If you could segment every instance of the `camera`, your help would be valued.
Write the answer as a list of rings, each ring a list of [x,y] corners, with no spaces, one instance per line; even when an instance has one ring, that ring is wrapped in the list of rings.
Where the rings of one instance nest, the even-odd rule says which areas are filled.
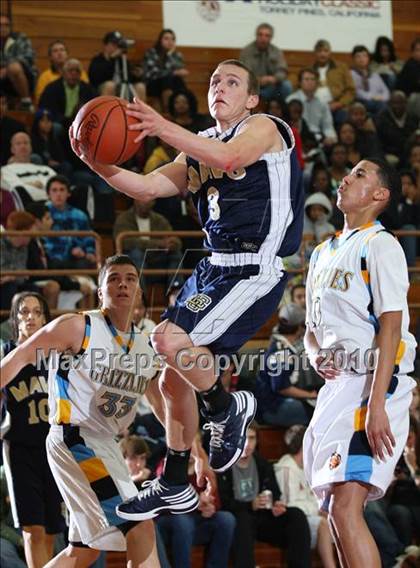
[[[135,40],[133,39],[124,37],[122,33],[116,30],[116,31],[109,32],[104,36],[103,40],[103,44],[112,43],[118,46],[121,50],[126,50],[135,45]]]

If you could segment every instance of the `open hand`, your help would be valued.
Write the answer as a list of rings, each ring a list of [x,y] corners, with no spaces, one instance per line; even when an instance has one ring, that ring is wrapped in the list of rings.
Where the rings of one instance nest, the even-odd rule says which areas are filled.
[[[139,142],[147,136],[154,136],[161,137],[167,126],[170,122],[157,112],[150,106],[136,98],[134,98],[134,102],[127,105],[126,114],[138,120],[137,123],[129,125],[128,130],[139,131],[139,136],[135,139],[135,143]]]
[[[372,451],[373,456],[383,461],[386,460],[385,449],[389,456],[393,456],[393,449],[396,443],[390,427],[389,420],[384,405],[377,405],[373,406],[368,404],[368,408],[365,425],[367,438]]]

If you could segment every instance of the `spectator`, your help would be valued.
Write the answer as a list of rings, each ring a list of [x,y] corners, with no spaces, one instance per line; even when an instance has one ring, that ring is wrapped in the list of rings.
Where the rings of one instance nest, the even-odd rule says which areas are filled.
[[[143,63],[143,76],[146,83],[147,95],[159,99],[162,107],[162,111],[166,112],[168,108],[168,102],[169,98],[173,92],[186,89],[184,79],[189,73],[185,66],[182,54],[176,50],[176,36],[172,29],[163,29],[160,33],[154,46],[145,52]]]
[[[356,89],[356,98],[363,102],[369,112],[376,114],[384,108],[390,96],[389,90],[377,72],[371,72],[369,68],[370,62],[370,55],[368,49],[362,45],[358,45],[353,48],[352,55],[353,60],[352,75]]]
[[[195,133],[199,131],[204,130],[214,125],[213,120],[207,115],[200,115],[198,112],[198,106],[197,99],[194,94],[189,90],[173,92],[168,101],[168,110],[172,121],[189,130]]]
[[[363,157],[360,148],[355,127],[349,122],[342,122],[338,128],[338,134],[339,142],[346,148],[348,160],[347,165],[351,168],[355,166],[360,160]]]
[[[361,152],[362,156],[383,156],[381,142],[378,137],[375,126],[371,118],[368,117],[367,110],[363,103],[355,102],[349,107],[348,116],[348,121],[353,125],[356,130],[356,134],[359,148]]]
[[[400,172],[402,188],[402,194],[400,202],[398,206],[398,228],[405,230],[416,230],[420,228],[420,209],[419,202],[420,193],[416,186],[416,177],[413,171],[407,170],[403,170]],[[408,266],[415,266],[416,262],[417,248],[418,238],[410,236],[400,236],[400,243],[404,250],[406,257]]]
[[[319,512],[319,508],[317,500],[306,480],[303,468],[303,439],[306,428],[300,425],[294,425],[287,430],[284,437],[289,453],[283,456],[274,466],[274,471],[285,505],[289,507],[296,507],[302,510],[306,515],[311,534],[311,549],[317,549],[324,568],[336,568],[336,564],[333,543],[326,516]]]
[[[159,140],[159,145],[155,148],[150,156],[146,162],[143,171],[144,175],[145,174],[149,173],[161,166],[174,160],[178,153],[176,149],[168,144],[162,140]]]
[[[409,109],[420,119],[420,36],[411,43],[411,57],[406,62],[397,78],[396,88],[405,92],[405,93],[409,99]]]
[[[285,101],[280,97],[275,97],[267,100],[267,105],[266,112],[271,115],[282,119],[290,125],[290,119],[289,110],[287,105]],[[297,157],[299,163],[302,169],[304,168],[304,163],[302,149],[302,142],[300,134],[298,130],[293,126],[291,126],[292,131],[295,139],[295,145]]]
[[[103,47],[102,52],[93,57],[89,66],[89,77],[91,84],[98,93],[102,95],[109,95],[119,93],[123,78],[122,57],[126,52],[125,43],[126,41],[120,31],[113,31],[105,34],[103,38]],[[128,68],[128,80],[132,83],[137,83],[137,78],[132,73],[130,68]],[[141,101],[145,96],[144,85],[142,85],[142,92]]]
[[[415,143],[409,148],[408,155],[408,167],[414,171],[416,175],[417,180],[417,184],[419,184],[420,178],[420,143]]]
[[[50,66],[39,75],[35,90],[35,101],[38,103],[47,85],[57,80],[62,76],[64,64],[68,58],[68,51],[64,42],[60,40],[56,40],[48,45],[48,54]],[[89,80],[85,70],[82,70],[80,79],[88,84]]]
[[[9,16],[3,13],[0,16],[1,67],[0,89],[12,96],[17,96],[20,100],[20,110],[33,110],[31,95],[34,85],[37,72],[34,64],[35,56],[31,41],[25,34],[11,31],[11,24]]]
[[[306,517],[302,511],[294,507],[287,507],[281,500],[281,494],[271,465],[256,452],[258,425],[253,421],[248,428],[246,436],[246,444],[240,460],[228,471],[218,475],[218,482],[222,508],[233,513],[237,523],[233,542],[234,568],[255,568],[255,539],[282,548],[286,548],[287,566],[291,568],[306,568],[311,566],[310,551],[310,533]],[[271,491],[272,501],[267,493]]]
[[[120,440],[120,448],[124,458],[131,478],[138,488],[140,488],[143,482],[151,477],[151,471],[147,466],[147,460],[150,455],[149,447],[144,439],[135,435],[130,435]]]
[[[0,467],[0,565],[9,568],[27,568],[27,564],[21,559],[23,548],[23,539],[19,532],[11,526],[10,518],[11,514],[10,499],[7,490],[7,484],[3,467]]]
[[[46,165],[32,164],[31,159],[32,149],[31,140],[28,134],[23,132],[18,132],[12,136],[11,143],[11,155],[8,165],[1,167],[1,184],[2,188],[15,193],[25,205],[34,201],[43,201],[47,200],[46,185],[49,179],[57,173],[53,169]]]
[[[304,310],[306,310],[306,288],[304,284],[298,284],[293,285],[290,291],[290,296],[291,302],[297,305]]]
[[[131,237],[124,240],[123,246],[125,253],[129,255],[141,271],[144,268],[159,268],[178,269],[182,258],[181,249],[181,243],[180,239],[171,236],[154,238],[146,237]],[[119,215],[116,220],[114,227],[114,239],[121,233],[127,231],[172,231],[172,227],[165,217],[153,211],[154,201],[146,202],[136,200],[131,208]],[[167,284],[169,285],[173,276],[168,274]],[[151,282],[153,278],[150,277],[145,280]]]
[[[61,498],[48,464],[45,444],[49,429],[48,416],[48,368],[42,361],[36,365],[26,365],[2,391],[2,398],[9,426],[3,434],[6,477],[11,500],[15,526],[21,528],[24,542],[25,555],[28,566],[35,568],[40,568],[46,565],[53,555],[54,535],[63,531],[64,521],[61,515]],[[2,347],[2,358],[29,339],[46,324],[51,320],[47,302],[41,295],[30,292],[24,292],[13,298],[10,317],[14,337]]]
[[[349,106],[348,115],[348,120],[360,133],[360,131],[372,133],[376,133],[376,128],[375,124],[373,120],[368,114],[365,105],[361,102],[355,101]]]
[[[206,487],[198,487],[194,468],[194,458],[190,457],[188,468],[189,479],[199,493],[199,503],[198,510],[191,513],[176,515],[164,515],[159,517],[156,522],[157,528],[172,555],[172,568],[192,568],[191,553],[193,545],[202,545],[206,547],[204,568],[228,568],[230,551],[235,529],[235,518],[232,513],[221,509],[216,478],[211,478],[211,485],[208,481]]]
[[[355,93],[355,88],[351,73],[346,64],[331,59],[331,48],[330,43],[326,40],[321,39],[317,41],[314,48],[315,54],[315,59],[314,68],[318,71],[320,80],[316,95],[323,102],[328,104],[336,122],[342,122],[346,117],[346,110],[349,104],[354,101]]]
[[[38,292],[42,292],[51,308],[54,308],[57,304],[57,300],[60,288],[57,282],[49,281],[44,281],[43,284],[36,285],[30,282],[28,278],[3,275],[0,278],[0,309],[9,309],[14,295],[19,292],[25,290]],[[0,239],[0,272],[16,270],[26,270],[28,261],[28,247],[31,236],[19,236],[4,237]],[[16,211],[11,213],[8,217],[6,225],[6,229],[12,231],[29,231],[33,230],[35,220],[34,216],[27,212],[23,211]]]
[[[394,165],[401,165],[404,159],[404,149],[406,141],[414,132],[418,125],[419,120],[415,115],[407,111],[407,97],[403,91],[395,91],[391,93],[390,100],[386,108],[377,116],[376,121],[378,135],[381,141],[387,160]]]
[[[52,115],[50,111],[46,109],[39,109],[35,114],[31,134],[32,150],[39,158],[42,164],[47,165],[52,168],[58,173],[65,175],[70,176],[72,172],[72,166],[65,159],[65,152],[61,140],[53,126]]]
[[[69,57],[64,63],[61,77],[47,85],[42,94],[39,102],[39,106],[44,109],[48,109],[52,113],[54,120],[66,127],[70,125],[75,115],[81,106],[93,98],[95,94],[91,86],[87,83],[81,80],[82,67],[80,61]]]
[[[288,97],[287,101],[294,99],[300,100],[303,105],[303,117],[314,135],[318,143],[321,143],[325,146],[329,146],[337,141],[337,135],[334,128],[332,115],[328,105],[320,101],[315,94],[318,87],[319,75],[316,70],[309,68],[304,68],[299,73],[299,83],[300,89],[294,92]]]
[[[348,157],[348,151],[347,146],[339,142],[331,147],[330,155],[329,159],[330,163],[329,171],[331,179],[331,183],[335,194],[344,176],[348,174],[350,170],[347,166],[349,160]]]
[[[371,63],[371,70],[379,74],[391,92],[394,88],[397,80],[397,76],[400,72],[404,63],[397,58],[392,40],[384,36],[377,37],[377,39]]]
[[[46,237],[43,242],[48,259],[49,268],[73,268],[92,268],[96,266],[95,244],[93,237],[80,237]],[[89,219],[84,212],[71,206],[67,202],[70,196],[70,185],[68,179],[63,176],[57,175],[50,179],[47,185],[47,191],[49,199],[48,206],[53,222],[52,230],[64,230],[87,231],[91,230]]]
[[[309,183],[309,194],[313,194],[318,192],[322,193],[328,197],[330,200],[332,196],[332,186],[331,177],[329,172],[326,166],[322,163],[318,163],[314,165]]]
[[[0,166],[6,164],[11,155],[10,148],[12,136],[18,132],[25,132],[26,128],[22,123],[7,115],[8,108],[6,95],[2,90],[0,93],[0,130],[2,134],[2,141],[0,147]]]
[[[317,391],[313,387],[314,375],[307,365],[305,366],[305,354],[302,340],[305,330],[305,311],[293,302],[280,307],[278,324],[274,330],[264,360],[264,365],[257,376],[255,392],[257,398],[259,415],[264,423],[280,426],[290,426],[294,424],[308,424],[314,408],[306,401],[316,399]],[[309,387],[309,390],[301,387]]]
[[[312,194],[305,200],[304,234],[312,234],[316,243],[319,243],[329,236],[335,233],[335,228],[332,224],[328,222],[332,214],[332,204],[329,198],[323,193],[317,192]]]
[[[317,148],[317,143],[315,137],[310,130],[308,125],[303,117],[303,110],[304,112],[303,103],[299,100],[293,99],[288,102],[289,125],[290,123],[292,130],[294,129],[298,132],[302,142],[303,154],[305,161],[307,160],[309,151]],[[319,155],[319,149],[314,152]]]
[[[76,303],[84,296],[88,297],[91,292],[89,286],[79,283],[77,279],[63,275],[50,278],[60,284],[60,292],[57,307],[63,309],[67,308],[74,309]],[[39,270],[51,268],[48,263],[48,259],[45,250],[41,237],[33,237],[28,246],[28,257],[27,268],[31,270]],[[30,205],[28,210],[35,218],[34,231],[51,231],[53,222],[48,206],[38,202]],[[30,277],[30,281],[36,284],[40,277]]]
[[[417,460],[415,449],[418,432],[418,424],[411,418],[410,423],[409,434],[403,454],[398,463],[395,472],[395,480],[389,491],[389,507],[387,511],[388,516],[394,527],[400,541],[407,547],[412,543],[415,536],[420,534],[420,493],[419,489],[420,485],[419,464]]]
[[[135,305],[133,313],[133,323],[138,327],[140,331],[149,335],[157,324],[150,318],[147,308],[146,301],[144,294],[141,294],[136,305]]]
[[[377,500],[368,502],[365,507],[364,514],[365,520],[377,545],[381,559],[383,568],[395,568],[400,565],[397,563],[397,557],[404,552],[405,547],[399,540],[394,528],[390,522],[386,512],[387,506],[387,497]]]
[[[0,226],[3,227],[5,226],[9,214],[17,209],[20,205],[20,201],[15,201],[15,195],[11,192],[6,190],[0,189]]]
[[[183,237],[182,240],[183,245],[182,246],[184,252],[183,261],[183,268],[194,268],[203,257],[207,255],[207,253],[203,246],[203,237]],[[192,194],[189,192],[184,201],[185,213],[181,216],[177,225],[177,230],[190,231],[202,231],[202,228],[199,219],[198,213],[193,201]]]
[[[292,90],[291,82],[287,79],[287,64],[283,52],[277,47],[271,43],[274,32],[274,28],[268,23],[260,23],[256,29],[256,39],[242,50],[239,59],[253,71],[258,78],[260,83],[260,96],[265,99],[269,99],[279,95],[285,99],[291,92]]]

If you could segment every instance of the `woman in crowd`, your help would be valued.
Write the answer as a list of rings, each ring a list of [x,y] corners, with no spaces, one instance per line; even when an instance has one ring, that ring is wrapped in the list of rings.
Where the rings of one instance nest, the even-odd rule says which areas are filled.
[[[143,63],[143,78],[146,83],[147,95],[159,99],[162,106],[162,111],[167,111],[168,100],[173,91],[186,89],[184,79],[189,73],[185,66],[182,54],[176,50],[176,37],[174,32],[170,29],[163,29],[160,33],[154,46],[145,52]]]

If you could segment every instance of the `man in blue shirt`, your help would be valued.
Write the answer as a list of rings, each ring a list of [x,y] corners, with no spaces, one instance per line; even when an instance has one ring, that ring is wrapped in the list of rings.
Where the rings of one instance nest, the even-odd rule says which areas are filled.
[[[96,265],[95,244],[93,237],[76,237],[46,237],[44,240],[44,246],[49,262],[50,268],[92,268]],[[49,180],[46,188],[49,199],[47,205],[50,211],[53,222],[52,230],[75,230],[84,231],[91,230],[91,228],[88,216],[82,211],[67,204],[70,194],[70,184],[67,178],[58,174]]]

